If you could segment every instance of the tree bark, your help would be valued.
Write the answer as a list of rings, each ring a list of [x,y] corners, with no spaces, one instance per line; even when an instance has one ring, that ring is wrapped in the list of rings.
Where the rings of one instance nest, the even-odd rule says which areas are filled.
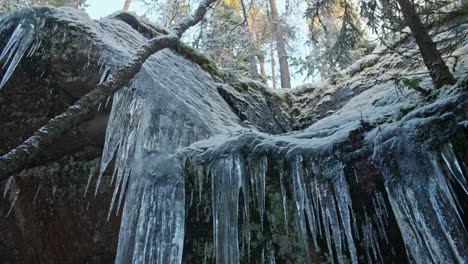
[[[286,47],[284,38],[284,34],[280,22],[280,20],[275,0],[269,0],[270,8],[272,19],[272,26],[274,34],[276,39],[277,47],[277,51],[280,69],[280,74],[281,84],[282,88],[291,88],[290,74],[287,59]]]
[[[258,72],[256,56],[256,50],[254,47],[254,43],[252,40],[252,36],[248,29],[247,29],[245,33],[246,37],[249,41],[248,46],[248,59],[249,67],[250,77],[256,79],[258,78]]]
[[[404,18],[410,29],[420,50],[424,62],[429,71],[431,77],[435,87],[439,88],[445,85],[453,85],[456,81],[455,79],[449,70],[437,49],[436,45],[433,41],[417,14],[414,6],[410,0],[397,0],[397,1],[401,8]]]
[[[248,44],[248,54],[247,58],[249,65],[249,67],[250,77],[255,79],[258,78],[258,73],[256,55],[256,50],[254,46],[255,44],[255,35],[253,34],[253,30],[251,22],[249,19],[244,2],[245,1],[241,0],[240,3],[241,3],[244,19],[245,26],[244,33],[246,40],[247,38]]]
[[[207,11],[208,7],[218,0],[203,0],[193,15],[186,18],[176,24],[169,34],[151,39],[137,52],[137,56],[127,65],[122,68],[117,70],[115,76],[111,76],[103,84],[99,85],[72,105],[63,113],[50,120],[47,124],[42,127],[24,142],[20,145],[6,154],[0,157],[0,181],[5,179],[24,168],[28,165],[31,160],[52,143],[55,139],[68,130],[77,125],[91,118],[95,114],[98,104],[126,85],[139,71],[148,57],[157,52],[163,49],[176,47],[181,36],[187,29],[201,21]]]
[[[270,39],[270,51],[271,63],[272,81],[272,85],[275,90],[277,88],[276,81],[276,77],[275,66],[276,68],[274,54],[273,35],[273,32],[271,32]]]
[[[259,61],[260,69],[260,74],[263,79],[266,75],[265,66],[265,57],[262,51],[262,53],[257,56]]]
[[[71,6],[75,8],[79,8],[80,5],[82,1],[80,0],[74,0],[71,4]]]
[[[124,7],[123,6],[123,11],[124,11],[128,12],[131,1],[132,0],[125,0]]]
[[[260,68],[260,75],[263,79],[265,76],[265,64],[263,51],[262,46],[262,41],[261,34],[259,34],[259,30],[257,22],[257,18],[258,11],[255,0],[251,0],[250,9],[251,24],[250,22],[249,24],[249,28],[252,40],[252,41],[255,45],[255,56],[257,57]]]

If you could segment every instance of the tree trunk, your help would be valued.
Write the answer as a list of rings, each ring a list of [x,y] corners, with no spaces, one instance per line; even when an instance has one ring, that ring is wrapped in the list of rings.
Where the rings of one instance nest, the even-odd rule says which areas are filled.
[[[437,49],[436,45],[431,38],[416,12],[414,5],[412,4],[410,0],[397,0],[406,22],[410,29],[420,50],[424,62],[429,71],[431,77],[435,87],[439,88],[444,85],[453,85],[456,81],[454,77],[453,77]]]
[[[284,34],[280,22],[280,20],[275,0],[269,0],[272,19],[272,26],[274,34],[276,39],[277,47],[277,52],[279,61],[280,69],[280,74],[281,84],[282,88],[291,88],[291,84],[290,77],[289,68],[287,60],[286,45],[285,46]]]
[[[262,53],[257,56],[259,61],[260,69],[260,74],[262,77],[263,79],[266,75],[265,66],[265,57]]]
[[[249,69],[250,73],[250,77],[256,79],[258,78],[258,72],[256,56],[256,50],[254,46],[254,43],[252,39],[252,35],[249,29],[247,29],[245,33],[246,37],[248,40],[248,50],[249,54],[248,55]]]
[[[124,11],[128,12],[131,1],[132,0],[125,0],[124,7],[123,6],[123,11]]]
[[[257,20],[258,9],[255,5],[255,0],[252,0],[250,6],[250,11],[251,23],[249,23],[249,28],[253,43],[255,44],[255,50],[256,54],[255,54],[258,60],[260,68],[260,74],[263,78],[265,77],[265,73],[264,56],[262,48],[262,39],[258,29]]]
[[[273,37],[273,32],[270,33],[272,33],[270,36],[270,51],[271,63],[272,81],[272,85],[275,90],[276,88],[276,82],[275,63],[274,54]]]
[[[79,6],[80,6],[82,1],[80,0],[74,0],[71,4],[71,6],[75,8],[79,8]]]
[[[255,37],[252,26],[251,21],[249,21],[249,19],[244,2],[241,0],[241,4],[244,18],[245,26],[244,34],[247,40],[248,44],[248,53],[247,60],[248,58],[250,77],[253,78],[258,78],[258,73],[256,57],[255,41],[254,37]]]

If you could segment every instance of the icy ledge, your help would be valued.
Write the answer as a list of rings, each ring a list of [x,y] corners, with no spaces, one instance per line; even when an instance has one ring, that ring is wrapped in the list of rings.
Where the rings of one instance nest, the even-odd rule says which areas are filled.
[[[218,263],[239,263],[240,259],[249,259],[249,243],[263,243],[265,254],[262,259],[267,262],[276,257],[279,263],[287,262],[283,251],[292,250],[287,242],[277,239],[286,233],[292,239],[301,239],[303,254],[288,252],[296,255],[293,262],[335,261],[342,263],[405,261],[419,263],[465,263],[468,257],[466,231],[463,220],[463,210],[467,208],[463,200],[467,198],[466,165],[458,158],[463,152],[456,154],[452,142],[456,142],[458,152],[467,144],[459,133],[463,133],[463,125],[458,125],[456,113],[463,113],[467,102],[467,93],[447,95],[434,103],[413,111],[398,122],[378,126],[374,128],[365,122],[334,130],[333,126],[326,129],[319,124],[313,125],[304,132],[285,136],[275,136],[253,133],[227,138],[221,143],[214,143],[211,139],[193,144],[188,155],[188,172],[193,182],[190,204],[199,210],[200,206],[212,201],[211,209],[214,240],[213,249]],[[340,110],[336,115],[322,120],[331,125],[337,118],[346,123]],[[252,222],[262,224],[258,230],[251,231]],[[262,233],[261,241],[250,242],[251,238],[261,236],[252,232]],[[243,254],[239,246],[244,240],[247,244]],[[405,254],[398,250],[403,239]]]

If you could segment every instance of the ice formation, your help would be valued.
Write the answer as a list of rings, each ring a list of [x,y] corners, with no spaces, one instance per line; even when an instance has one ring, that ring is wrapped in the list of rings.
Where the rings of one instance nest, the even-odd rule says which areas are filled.
[[[149,58],[129,84],[114,95],[100,167],[90,173],[89,177],[98,176],[95,194],[100,187],[101,177],[110,164],[116,161],[112,178],[114,192],[108,213],[123,212],[116,263],[182,263],[186,249],[186,232],[197,226],[186,226],[190,221],[204,221],[211,224],[212,233],[202,234],[211,237],[202,243],[205,262],[240,263],[248,260],[257,263],[308,263],[312,262],[361,263],[375,263],[399,260],[414,263],[466,263],[468,259],[467,234],[462,215],[463,201],[467,196],[466,167],[451,142],[460,126],[456,112],[466,106],[466,94],[452,87],[435,102],[417,107],[418,96],[409,90],[402,99],[389,81],[374,85],[355,96],[334,113],[303,130],[279,135],[264,134],[253,126],[246,126],[217,89],[223,85],[197,65],[174,51],[164,50]],[[77,11],[53,10],[49,13],[60,23],[67,21],[87,30],[91,48],[84,51],[88,59],[83,66],[100,68],[99,84],[108,79],[115,65],[126,63],[145,38],[123,22],[109,19],[94,22]],[[25,20],[14,23],[8,17],[0,19],[0,28],[15,28],[0,57],[6,70],[0,86],[5,84],[24,54],[31,55],[41,47],[41,40],[35,35],[38,30]],[[380,63],[394,64],[393,57],[380,58]],[[401,110],[406,108],[417,108],[401,118]],[[98,65],[90,65],[90,60],[99,54]],[[11,197],[13,206],[19,191],[13,191]],[[46,19],[38,17],[34,24],[42,25]],[[460,60],[458,67],[467,67],[466,60]],[[55,31],[59,27],[48,24],[47,29]],[[356,90],[363,83],[355,77]],[[187,212],[196,212],[195,220]],[[8,181],[5,196],[11,186]],[[397,252],[401,246],[407,252]],[[287,261],[281,258],[291,255]]]
[[[114,208],[114,203],[118,200],[116,211],[118,212],[127,184],[126,200],[123,212],[123,218],[119,240],[119,246],[116,263],[181,263],[184,237],[184,210],[185,200],[183,162],[177,154],[179,150],[195,142],[215,134],[227,133],[230,128],[240,128],[238,118],[229,111],[229,107],[217,93],[213,82],[206,81],[211,79],[202,69],[171,51],[165,50],[151,57],[145,64],[141,72],[133,79],[131,84],[117,93],[114,98],[110,120],[107,131],[105,147],[101,164],[101,175],[115,155],[116,163],[114,174],[115,188],[110,210]]]
[[[11,36],[11,37],[0,55],[0,63],[2,63],[2,69],[6,69],[5,73],[0,81],[0,89],[2,88],[11,76],[24,55],[31,56],[40,46],[41,42],[36,40],[34,44],[32,45],[35,39],[34,34],[35,32],[33,23],[27,19],[24,19],[17,25]],[[12,21],[4,20],[0,22],[0,28],[7,27],[10,22]]]

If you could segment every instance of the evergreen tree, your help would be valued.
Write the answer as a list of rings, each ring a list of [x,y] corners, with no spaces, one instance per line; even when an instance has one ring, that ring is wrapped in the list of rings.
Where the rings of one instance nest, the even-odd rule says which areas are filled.
[[[307,77],[319,74],[322,79],[328,78],[339,70],[349,66],[353,59],[351,52],[362,39],[362,32],[360,20],[355,7],[349,1],[329,0],[307,0],[307,8],[305,13],[308,23],[310,40],[307,45],[312,48],[310,52],[305,58],[296,58],[294,63],[299,66],[299,72],[305,72]]]
[[[368,19],[368,24],[376,33],[380,29],[384,32],[401,30],[404,26],[408,26],[419,48],[422,57],[432,79],[434,86],[438,88],[444,85],[450,85],[455,83],[456,81],[452,74],[451,74],[435,44],[428,32],[428,30],[422,22],[418,10],[418,6],[409,0],[362,0],[361,5],[362,15]],[[420,3],[430,4],[433,1],[421,1]],[[440,1],[438,5],[447,1]]]
[[[269,0],[269,5],[272,23],[272,31],[273,31],[277,46],[277,51],[280,71],[281,87],[284,88],[291,88],[291,84],[289,68],[287,52],[286,51],[286,42],[282,26],[280,22],[280,19],[275,0]]]

